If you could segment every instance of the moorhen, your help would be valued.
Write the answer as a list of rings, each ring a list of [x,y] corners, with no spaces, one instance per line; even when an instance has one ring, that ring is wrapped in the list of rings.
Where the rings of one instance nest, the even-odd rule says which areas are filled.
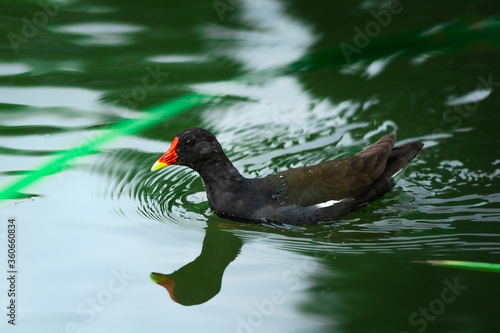
[[[190,128],[182,131],[176,136],[167,152],[157,160],[150,170],[155,171],[173,164],[190,167],[199,173],[205,185],[208,201],[211,208],[219,217],[237,221],[252,222],[270,222],[290,224],[309,224],[334,220],[352,211],[367,205],[390,191],[395,185],[394,177],[416,156],[423,147],[423,143],[416,141],[394,148],[396,138],[395,134],[385,135],[375,143],[354,156],[325,162],[316,165],[296,168],[277,173],[263,178],[246,178],[241,175],[225,154],[220,144],[212,133],[202,128]]]

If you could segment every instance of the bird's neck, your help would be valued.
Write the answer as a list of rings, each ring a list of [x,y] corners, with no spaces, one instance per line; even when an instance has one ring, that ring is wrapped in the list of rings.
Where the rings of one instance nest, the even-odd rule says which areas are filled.
[[[246,178],[242,176],[227,157],[225,154],[221,154],[215,160],[202,166],[196,170],[199,173],[203,180],[207,189],[207,193],[210,191],[239,191],[243,190]]]

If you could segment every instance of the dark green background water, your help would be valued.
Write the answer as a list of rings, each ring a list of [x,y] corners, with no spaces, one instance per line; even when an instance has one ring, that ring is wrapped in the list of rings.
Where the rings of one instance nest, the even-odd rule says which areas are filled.
[[[72,161],[72,167],[30,185],[1,206],[0,253],[2,271],[6,271],[7,217],[14,217],[18,224],[18,319],[16,327],[7,324],[4,312],[0,313],[2,332],[142,332],[499,332],[499,274],[434,267],[413,262],[421,260],[461,260],[500,263],[500,137],[498,129],[500,121],[500,6],[494,1],[402,1],[398,3],[382,1],[219,1],[215,9],[213,1],[84,1],[44,2],[0,0],[0,188],[22,179],[58,154],[113,131],[108,128],[124,119],[139,119],[152,107],[194,91],[220,96],[146,129],[101,146],[91,155]],[[247,176],[263,176],[281,170],[354,154],[386,133],[397,132],[399,142],[422,140],[426,147],[408,169],[394,191],[368,207],[331,223],[303,228],[269,225],[247,225],[220,219],[209,210],[201,180],[192,170],[174,166],[154,174],[148,170],[182,128],[201,126],[213,131],[236,166]],[[151,271],[171,276],[172,295],[149,279]],[[1,309],[7,305],[7,283],[0,284]]]

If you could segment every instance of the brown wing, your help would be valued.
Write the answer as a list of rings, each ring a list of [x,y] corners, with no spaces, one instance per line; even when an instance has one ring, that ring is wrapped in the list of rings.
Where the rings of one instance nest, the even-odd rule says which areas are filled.
[[[353,157],[329,161],[317,165],[292,169],[264,178],[268,193],[283,206],[293,204],[301,206],[308,206],[332,200],[340,200],[346,198],[352,198],[356,199],[367,191],[371,185],[383,172],[386,166],[387,160],[392,150],[396,138],[394,134],[390,134],[383,137],[375,143]]]

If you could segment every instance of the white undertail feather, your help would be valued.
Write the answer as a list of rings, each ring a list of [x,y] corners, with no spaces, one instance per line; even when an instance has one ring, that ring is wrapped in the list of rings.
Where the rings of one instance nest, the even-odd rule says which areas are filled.
[[[403,168],[397,171],[397,172],[392,175],[392,178],[396,177],[403,169]]]

